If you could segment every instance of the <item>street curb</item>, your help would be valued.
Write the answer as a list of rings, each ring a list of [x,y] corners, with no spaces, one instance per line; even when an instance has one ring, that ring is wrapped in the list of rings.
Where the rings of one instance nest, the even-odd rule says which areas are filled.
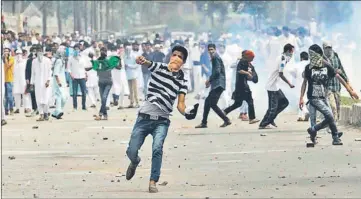
[[[351,107],[352,106],[342,106],[341,105],[339,122],[344,125],[361,125],[361,103],[357,103],[359,104],[355,104]]]

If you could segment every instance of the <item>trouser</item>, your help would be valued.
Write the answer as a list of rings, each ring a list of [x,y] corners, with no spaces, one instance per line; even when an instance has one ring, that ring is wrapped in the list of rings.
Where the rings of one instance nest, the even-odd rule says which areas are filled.
[[[334,120],[337,122],[339,120],[340,106],[341,102],[341,97],[340,92],[336,92],[328,91],[327,94],[328,99],[329,103],[330,106],[334,117]]]
[[[8,112],[9,110],[13,110],[14,105],[13,88],[13,83],[11,82],[5,82],[5,112]]]
[[[311,127],[315,126],[317,121],[317,111],[314,106],[313,106],[310,104],[308,104],[308,109],[310,117],[310,123]]]
[[[137,105],[139,104],[138,99],[138,92],[137,83],[137,79],[131,79],[133,80],[128,80],[128,82],[130,93],[130,104],[133,105],[134,105],[134,100]]]
[[[82,95],[82,109],[86,109],[86,83],[85,78],[81,79],[75,79],[71,82],[73,82],[73,88],[72,86],[73,92],[73,96],[72,94],[73,100],[73,108],[76,109],[77,109],[77,101],[78,85],[80,85],[80,87]]]
[[[55,96],[56,108],[53,113],[54,116],[58,116],[61,113],[63,113],[63,110],[65,106],[66,102],[65,92],[64,88],[53,88],[56,89],[54,95]]]
[[[250,91],[248,91],[241,94],[240,95],[239,99],[236,99],[239,97],[236,97],[234,102],[233,105],[232,105],[224,110],[225,114],[227,114],[240,107],[243,103],[243,101],[246,101],[248,103],[248,107],[249,119],[251,120],[255,119],[255,115],[254,102],[252,96],[252,92]]]
[[[204,108],[202,124],[207,124],[207,119],[211,108],[212,108],[214,112],[226,122],[228,119],[226,115],[223,112],[218,106],[217,104],[222,93],[223,93],[224,89],[220,87],[217,88],[212,90],[211,90],[208,96],[205,101]]]
[[[99,91],[99,90],[98,86],[93,86],[91,87],[87,87],[87,91],[88,91],[87,93],[90,101],[92,105],[96,105],[97,99],[97,94]]]
[[[2,92],[1,95],[2,93],[1,104],[1,120],[5,120],[5,113],[4,102],[3,104],[4,100],[4,96]],[[3,92],[2,89],[1,91]]]
[[[138,154],[139,149],[140,149],[144,142],[146,137],[150,134],[153,138],[152,151],[152,158],[151,173],[150,180],[154,180],[155,182],[159,182],[160,173],[162,162],[163,150],[163,146],[165,139],[167,135],[170,124],[170,120],[154,120],[143,118],[142,116],[138,116],[131,135],[128,147],[126,152],[129,159],[134,165],[138,165],[140,161]]]
[[[112,85],[112,83],[99,83],[99,90],[101,98],[101,107],[99,113],[99,115],[107,116],[107,114],[108,116],[106,107],[108,96],[109,95]]]
[[[37,110],[38,109],[37,106],[36,98],[35,93],[33,90],[30,94],[31,100],[31,104],[33,111]],[[34,88],[35,90],[35,85]]]
[[[318,131],[327,127],[329,127],[333,136],[337,136],[338,131],[337,129],[335,120],[331,109],[326,99],[312,99],[309,101],[311,106],[312,106],[324,116],[324,120],[321,122],[312,127],[315,131]]]
[[[23,102],[24,108],[27,109],[31,109],[31,99],[30,94],[14,94],[15,104],[16,109],[19,110],[21,106],[23,100]],[[22,97],[23,95],[23,99]]]
[[[151,75],[152,74],[149,71],[141,73],[143,74],[143,90],[144,98],[146,98],[147,94],[148,86]],[[131,90],[130,88],[131,86],[129,82],[129,81],[133,81],[132,80],[128,80],[129,88]],[[136,80],[135,78],[134,80]],[[137,88],[136,89],[137,91]],[[130,92],[131,94],[131,91]]]
[[[37,105],[38,109],[40,115],[44,115],[44,113],[47,114],[49,113],[49,104],[48,103],[46,104],[39,104]]]
[[[263,119],[260,124],[260,127],[264,127],[272,123],[278,115],[280,113],[289,105],[289,102],[282,91],[283,90],[280,90],[276,91],[268,91],[268,99],[269,97],[268,103],[269,101],[268,109]]]
[[[120,92],[119,94],[115,93],[113,94],[113,98],[114,102],[118,102],[119,106],[123,106],[124,104],[124,103],[125,87],[123,83],[121,83],[120,88]]]

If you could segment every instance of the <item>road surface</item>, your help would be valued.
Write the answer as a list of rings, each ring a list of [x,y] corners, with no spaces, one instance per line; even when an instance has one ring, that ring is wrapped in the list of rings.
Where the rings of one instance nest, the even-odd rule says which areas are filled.
[[[226,128],[218,128],[222,121],[211,111],[208,129],[193,129],[201,121],[202,109],[195,120],[187,121],[178,113],[174,114],[165,144],[161,177],[159,183],[167,182],[166,186],[158,185],[159,193],[151,194],[147,192],[150,172],[152,138],[148,137],[140,152],[142,161],[132,181],[126,181],[125,174],[129,161],[125,153],[136,115],[136,109],[117,110],[111,107],[108,121],[94,121],[92,116],[98,111],[94,110],[72,112],[70,107],[66,107],[68,111],[62,120],[45,122],[35,122],[36,118],[27,118],[21,114],[8,117],[8,124],[2,128],[2,194],[3,198],[114,198],[243,198],[280,198],[359,197],[361,196],[361,142],[354,140],[361,137],[361,130],[342,127],[344,146],[331,146],[331,135],[324,132],[320,133],[319,144],[314,148],[306,148],[307,135],[305,131],[308,123],[296,123],[296,114],[284,113],[276,120],[279,129],[259,131],[257,125],[250,125],[237,119],[237,112],[231,114],[233,124]],[[265,113],[256,113],[260,118]]]

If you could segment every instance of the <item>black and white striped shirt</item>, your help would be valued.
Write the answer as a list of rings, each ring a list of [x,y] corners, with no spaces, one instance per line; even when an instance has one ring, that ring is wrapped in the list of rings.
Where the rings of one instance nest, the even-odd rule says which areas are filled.
[[[169,114],[173,111],[173,105],[178,95],[182,93],[186,95],[188,89],[186,85],[187,80],[184,79],[184,74],[182,70],[176,73],[174,73],[168,70],[168,66],[162,63],[152,62],[151,66],[148,68],[151,72],[151,76],[150,81],[148,87],[146,101],[147,101],[157,106],[166,113]]]

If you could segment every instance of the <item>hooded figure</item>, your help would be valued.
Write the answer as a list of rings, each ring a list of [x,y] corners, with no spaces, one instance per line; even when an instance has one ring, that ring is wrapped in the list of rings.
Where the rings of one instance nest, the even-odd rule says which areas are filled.
[[[64,61],[65,55],[65,48],[64,46],[60,46],[56,52],[55,56],[53,72],[53,90],[55,98],[56,104],[56,108],[51,116],[57,119],[61,119],[61,118],[63,114],[63,109],[66,103],[67,99],[69,95],[68,95],[66,87],[65,66],[65,59]]]

